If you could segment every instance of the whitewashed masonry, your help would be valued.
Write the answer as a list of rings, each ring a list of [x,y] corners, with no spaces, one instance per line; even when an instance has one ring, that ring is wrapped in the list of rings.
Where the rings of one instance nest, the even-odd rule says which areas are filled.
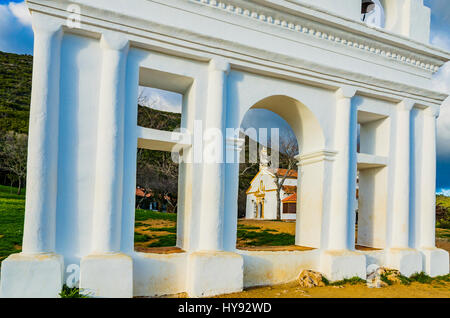
[[[356,276],[365,278],[367,266],[374,263],[399,269],[406,276],[422,270],[432,276],[449,273],[449,253],[435,247],[436,120],[441,103],[448,96],[432,91],[431,77],[450,57],[449,53],[429,45],[430,10],[419,0],[383,0],[386,28],[369,27],[360,21],[361,0],[226,0],[76,0],[72,1],[28,0],[35,38],[25,225],[22,253],[10,256],[1,265],[1,297],[57,297],[64,281],[65,265],[80,264],[80,286],[100,297],[154,296],[187,292],[192,298],[238,291],[245,287],[282,283],[295,279],[302,269],[321,270],[331,281]],[[137,127],[137,99],[139,84],[183,94],[182,127],[193,131],[196,120],[202,120],[203,128],[238,128],[249,108],[263,108],[277,113],[290,124],[299,142],[299,198],[297,207],[296,244],[313,248],[309,251],[277,252],[240,251],[236,249],[238,163],[186,163],[180,165],[177,245],[184,253],[165,255],[135,252],[133,248],[136,147],[166,151],[177,145],[188,156],[192,151],[191,143],[179,132],[180,143],[171,140],[168,133]],[[243,145],[240,138],[226,138],[223,151],[236,159]],[[74,13],[66,11],[69,5],[80,6],[80,28],[68,28],[67,21]],[[358,238],[355,244],[355,195],[357,169],[360,177],[359,194]],[[361,126],[361,153],[357,153],[357,124]],[[356,249],[356,244],[375,248],[364,252]]]

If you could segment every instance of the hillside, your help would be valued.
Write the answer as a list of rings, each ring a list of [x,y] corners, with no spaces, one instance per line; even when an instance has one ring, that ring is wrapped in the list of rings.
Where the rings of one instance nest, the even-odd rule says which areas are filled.
[[[32,76],[32,64],[33,58],[29,55],[22,55],[0,52],[0,129],[10,131],[21,133],[28,133],[28,123]]]

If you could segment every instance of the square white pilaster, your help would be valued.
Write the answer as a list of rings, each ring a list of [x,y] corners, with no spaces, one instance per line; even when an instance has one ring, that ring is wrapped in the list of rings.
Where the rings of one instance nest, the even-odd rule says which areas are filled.
[[[53,254],[37,254],[29,255],[20,253],[11,255],[2,262],[0,289],[0,298],[58,298],[63,284],[64,266],[64,260],[61,255]]]
[[[201,251],[190,254],[188,260],[188,271],[187,292],[190,297],[205,297],[228,293],[239,292],[243,290],[243,257],[236,253],[212,251]]]
[[[82,293],[92,297],[117,298],[129,298],[133,297],[133,261],[131,257],[125,254],[118,254],[107,254],[89,255],[81,259],[80,278],[80,289]]]
[[[338,250],[334,251],[330,250],[331,251],[324,251],[321,257],[321,271],[328,280],[333,281],[337,281],[350,278],[357,277],[362,279],[366,279],[366,258],[364,254],[357,252],[346,250]]]
[[[400,271],[402,275],[408,276],[408,277],[416,273],[422,272],[422,257],[421,253],[417,250],[409,248],[392,248],[387,251],[387,266]]]
[[[423,270],[428,276],[434,277],[443,275],[447,275],[449,272],[449,253],[443,249],[435,248],[424,248],[419,250],[421,251],[423,258]]]

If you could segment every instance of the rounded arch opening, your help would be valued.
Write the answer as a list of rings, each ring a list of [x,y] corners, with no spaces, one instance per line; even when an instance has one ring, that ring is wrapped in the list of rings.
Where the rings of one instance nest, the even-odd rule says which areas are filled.
[[[299,235],[299,219],[304,220],[320,233],[321,219],[315,219],[316,205],[310,203],[310,198],[305,197],[302,188],[318,189],[316,185],[311,185],[312,175],[315,171],[310,172],[302,183],[302,169],[297,168],[298,160],[304,155],[308,155],[323,151],[325,147],[324,133],[317,117],[306,105],[294,98],[284,95],[272,95],[256,102],[242,114],[240,125],[246,136],[245,159],[245,166],[240,168],[239,177],[239,194],[238,203],[240,212],[243,208],[246,212],[239,214],[240,218],[237,226],[237,249],[243,249],[240,240],[258,236],[257,233],[265,233],[261,236],[260,241],[270,242],[262,250],[273,248],[277,249],[281,248],[306,250],[320,247],[316,244],[303,245]],[[251,110],[265,110],[272,114],[271,119],[277,122],[284,121],[285,125],[280,129],[280,166],[267,165],[261,156],[262,146],[272,147],[272,136],[265,140],[266,144],[261,143],[259,137],[259,128],[274,128],[273,124],[267,121],[259,124],[253,131],[258,131],[252,138],[247,133],[250,127],[243,125],[248,115],[252,116]],[[282,160],[284,148],[283,140],[286,136],[294,138],[296,148],[295,153],[288,154],[288,159]],[[253,169],[248,169],[248,163],[250,159],[251,141],[253,137],[260,144],[252,150],[257,149],[257,162]],[[258,250],[259,246],[256,244],[248,249]],[[286,226],[279,226],[279,220],[286,222]],[[250,175],[243,175],[242,171],[247,171]],[[283,129],[290,131],[284,134]],[[254,243],[260,243],[255,238]],[[275,220],[278,224],[271,224]],[[288,161],[290,166],[285,166]],[[321,179],[319,174],[316,179]],[[298,203],[304,199],[304,203]],[[304,212],[300,213],[301,208]]]
[[[324,149],[325,140],[322,128],[318,120],[311,110],[305,105],[299,101],[291,97],[284,95],[274,95],[265,98],[255,103],[250,109],[266,109],[278,115],[288,123],[294,134],[297,139],[300,154],[304,154]]]

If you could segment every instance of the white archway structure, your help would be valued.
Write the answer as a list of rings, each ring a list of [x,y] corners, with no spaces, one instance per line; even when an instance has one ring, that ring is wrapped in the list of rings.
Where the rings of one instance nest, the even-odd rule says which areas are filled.
[[[80,286],[100,297],[154,296],[187,292],[192,298],[238,291],[245,287],[281,283],[295,279],[302,269],[321,270],[331,281],[356,276],[365,278],[367,265],[374,264],[396,268],[406,275],[424,271],[433,276],[449,273],[449,254],[435,247],[435,231],[436,121],[441,103],[448,96],[432,90],[431,77],[450,57],[449,53],[428,45],[429,11],[420,0],[400,0],[411,10],[395,11],[383,1],[387,21],[385,30],[369,27],[360,21],[361,0],[346,0],[339,5],[336,0],[219,0],[115,0],[29,0],[35,39],[32,103],[30,117],[27,189],[23,251],[10,256],[2,263],[0,289],[1,297],[57,297],[65,278],[66,265],[80,265]],[[226,128],[238,129],[246,111],[251,107],[265,107],[283,116],[293,128],[302,146],[298,159],[302,178],[301,191],[313,192],[298,208],[299,217],[296,244],[315,248],[308,251],[278,252],[237,251],[236,246],[238,163],[194,162],[180,163],[177,246],[183,251],[176,254],[136,253],[133,248],[136,147],[168,151],[175,146],[186,155],[196,158],[192,140],[185,131],[174,133],[137,127],[138,84],[183,93],[182,127],[192,132],[199,128],[213,128],[225,134]],[[355,194],[357,169],[360,173],[359,227],[357,244],[375,249],[360,251],[355,244]],[[243,140],[229,138],[224,141],[224,152],[237,159]],[[67,5],[77,5],[80,10],[80,26],[71,29],[66,22],[74,17]],[[356,152],[357,124],[361,126],[361,152]],[[401,18],[402,26],[389,24],[393,15]]]

